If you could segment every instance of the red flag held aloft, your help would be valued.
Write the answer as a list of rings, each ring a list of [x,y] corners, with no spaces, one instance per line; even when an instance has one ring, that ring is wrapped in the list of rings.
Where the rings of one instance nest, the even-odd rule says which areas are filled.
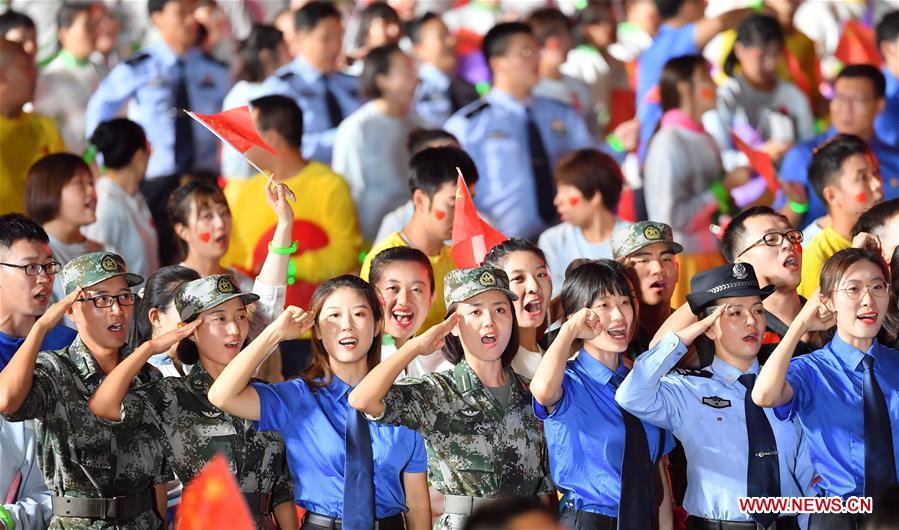
[[[218,454],[206,464],[202,470],[183,489],[181,502],[176,515],[176,527],[180,530],[204,530],[212,528],[226,528],[230,530],[255,530],[256,526],[251,516],[243,494],[230,470],[228,463],[223,455]]]
[[[185,111],[189,115],[207,128],[222,140],[244,154],[254,146],[257,146],[268,151],[273,154],[278,155],[276,151],[265,142],[257,132],[248,106],[242,106],[211,115],[207,115]]]
[[[457,267],[462,268],[469,268],[481,266],[488,251],[508,238],[481,219],[475,207],[461,172],[459,172],[455,202],[455,208],[451,247],[451,255]]]
[[[777,175],[773,162],[770,156],[764,152],[755,150],[744,142],[736,135],[736,134],[731,133],[732,140],[737,148],[748,157],[750,168],[764,178],[768,187],[772,192],[776,192],[778,188]]]
[[[875,32],[858,20],[851,19],[845,25],[834,56],[845,65],[854,64],[868,64],[879,68],[883,62],[875,41]]]

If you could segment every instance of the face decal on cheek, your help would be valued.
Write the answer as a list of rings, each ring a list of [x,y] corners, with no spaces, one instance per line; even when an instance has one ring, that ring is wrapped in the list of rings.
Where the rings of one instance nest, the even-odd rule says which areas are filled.
[[[857,194],[854,198],[856,202],[860,204],[864,204],[868,201],[868,196],[866,192],[862,192]]]
[[[579,204],[580,200],[580,198],[578,197],[570,197],[568,201],[571,206],[575,206]]]
[[[700,94],[699,94],[702,99],[706,101],[710,101],[715,100],[716,96],[715,88],[705,87],[700,90]]]
[[[802,244],[798,242],[794,243],[792,243],[792,250],[798,254],[802,254],[803,250]]]
[[[199,237],[202,242],[207,243],[210,241],[211,237],[211,233],[207,232],[203,232],[199,234]]]
[[[434,210],[434,215],[437,220],[441,221],[445,219],[447,215],[445,211],[437,209]]]

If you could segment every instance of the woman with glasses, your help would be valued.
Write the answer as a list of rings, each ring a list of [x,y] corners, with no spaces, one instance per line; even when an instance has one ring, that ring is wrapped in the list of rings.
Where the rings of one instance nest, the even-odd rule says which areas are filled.
[[[52,306],[37,320],[20,348],[0,374],[0,412],[8,422],[36,419],[40,463],[52,494],[53,519],[50,524],[51,529],[77,528],[137,530],[162,528],[165,510],[165,491],[157,486],[173,478],[166,462],[160,429],[149,422],[141,422],[132,429],[121,429],[95,416],[88,408],[88,398],[123,358],[122,352],[136,297],[130,289],[144,280],[140,276],[127,272],[124,260],[118,255],[106,252],[96,252],[74,258],[61,271],[59,278],[66,297]],[[76,325],[78,335],[70,346],[56,351],[39,351],[45,336],[66,313]],[[160,348],[186,337],[196,326],[185,326],[145,346]],[[130,383],[137,386],[160,378],[159,372],[144,365]]]
[[[889,272],[879,253],[855,248],[839,251],[826,262],[822,270],[820,289],[808,301],[760,373],[752,394],[754,402],[763,407],[774,407],[779,419],[787,421],[798,419],[809,442],[812,463],[820,479],[814,487],[819,495],[846,499],[855,496],[876,497],[897,483],[899,456],[899,351],[881,345],[876,338],[887,314],[889,301]],[[864,517],[854,514],[811,514],[809,529],[855,529],[863,526]],[[800,338],[807,332],[828,329],[836,324],[836,334],[826,346],[809,354],[791,360],[792,353]]]

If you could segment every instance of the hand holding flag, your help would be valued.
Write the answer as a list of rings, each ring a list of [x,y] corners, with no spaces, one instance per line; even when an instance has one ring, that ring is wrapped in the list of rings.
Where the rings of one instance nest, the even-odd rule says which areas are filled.
[[[264,171],[247,156],[247,152],[254,146],[261,148],[277,156],[279,154],[263,140],[255,128],[249,106],[242,106],[211,115],[198,114],[185,109],[184,112],[214,134],[221,140],[241,153],[246,161],[262,174],[266,176],[271,183],[272,176]]]
[[[479,266],[483,263],[488,251],[508,238],[481,219],[475,207],[460,169],[456,167],[458,174],[451,247],[450,253],[457,267],[462,268],[470,268]]]

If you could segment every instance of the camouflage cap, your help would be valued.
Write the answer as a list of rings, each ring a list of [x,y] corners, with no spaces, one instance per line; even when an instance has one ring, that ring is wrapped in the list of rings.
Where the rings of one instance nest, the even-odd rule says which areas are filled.
[[[247,305],[260,299],[258,295],[251,293],[242,293],[237,287],[235,282],[231,276],[222,274],[207,276],[187,283],[181,286],[173,301],[182,321],[186,322],[192,319],[202,312],[213,308],[235,298],[239,298]]]
[[[519,298],[509,288],[509,278],[503,270],[487,266],[473,268],[457,269],[449,272],[444,278],[445,290],[444,297],[446,306],[449,310],[453,304],[465,301],[481,293],[493,290],[501,291],[514,301]]]
[[[675,254],[683,251],[683,246],[673,241],[673,233],[671,227],[665,223],[650,221],[641,221],[616,229],[611,236],[611,243],[613,258],[617,259],[625,257],[649,245],[656,243],[670,243],[672,250]]]
[[[66,296],[77,289],[90,287],[113,277],[122,276],[129,287],[141,284],[144,280],[141,276],[127,272],[126,265],[124,259],[116,254],[108,252],[94,252],[79,256],[69,261],[58,274]]]

